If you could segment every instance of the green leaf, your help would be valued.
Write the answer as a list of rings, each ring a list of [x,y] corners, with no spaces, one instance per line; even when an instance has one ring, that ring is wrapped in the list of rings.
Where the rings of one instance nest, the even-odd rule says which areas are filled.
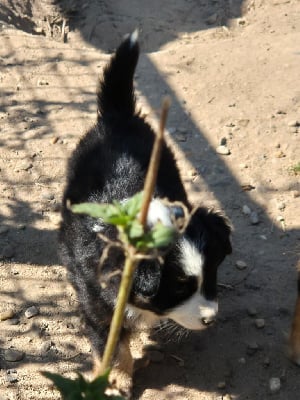
[[[93,392],[95,392],[104,393],[108,385],[109,370],[107,370],[103,375],[99,376],[89,384],[89,389]]]
[[[135,195],[123,204],[123,209],[126,213],[128,215],[132,218],[135,218],[140,210],[141,208],[143,197],[143,193],[141,192]]]
[[[75,213],[82,214],[86,214],[92,217],[97,218],[101,218],[105,221],[107,217],[117,213],[115,208],[111,208],[115,206],[110,205],[93,203],[82,203],[80,204],[76,204],[72,206],[71,205],[71,210]]]
[[[44,376],[52,381],[61,394],[64,400],[83,400],[82,393],[79,381],[66,378],[58,374],[54,374],[49,372],[41,372]]]
[[[135,239],[139,238],[143,235],[144,231],[142,224],[139,221],[135,220],[130,224],[128,231],[127,232],[129,239]]]
[[[149,244],[152,247],[166,247],[171,244],[171,243],[174,239],[176,235],[176,231],[174,228],[165,226],[163,224],[159,223],[155,225],[155,226],[151,233],[151,239],[152,239]]]

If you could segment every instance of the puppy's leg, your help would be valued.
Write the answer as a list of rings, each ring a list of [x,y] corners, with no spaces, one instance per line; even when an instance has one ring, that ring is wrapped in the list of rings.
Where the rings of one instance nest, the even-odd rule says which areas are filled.
[[[109,380],[112,386],[112,389],[107,390],[107,394],[119,394],[123,395],[127,399],[131,399],[132,387],[133,365],[133,359],[130,350],[130,333],[128,332],[124,333],[123,331],[120,340],[109,377]],[[101,360],[98,356],[94,361],[94,376],[97,376],[101,370]]]

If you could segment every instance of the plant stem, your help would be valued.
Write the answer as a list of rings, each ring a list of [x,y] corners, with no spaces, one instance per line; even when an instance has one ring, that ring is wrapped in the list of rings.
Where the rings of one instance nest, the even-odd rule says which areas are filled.
[[[167,115],[170,105],[170,101],[169,97],[164,97],[162,104],[162,108],[160,120],[159,130],[154,143],[149,165],[148,170],[146,177],[144,186],[143,201],[140,214],[139,220],[143,227],[146,228],[147,217],[149,206],[154,192],[159,166],[163,144],[164,138],[164,132],[166,123]]]
[[[102,373],[103,373],[110,367],[119,337],[122,326],[124,314],[129,295],[131,288],[133,279],[133,274],[138,263],[138,259],[135,257],[136,251],[132,246],[126,255],[125,264],[120,285],[117,301],[111,324],[109,333],[101,365]]]
[[[137,251],[134,247],[129,246],[125,254],[126,258],[118,295],[117,301],[110,328],[109,333],[102,360],[100,373],[104,373],[111,365],[123,323],[125,309],[129,296],[132,284],[134,272],[138,263]],[[146,228],[147,216],[149,207],[154,190],[159,166],[160,158],[164,141],[164,133],[168,111],[170,106],[170,101],[167,97],[163,99],[159,131],[154,143],[147,174],[144,187],[143,198],[139,220],[143,227]]]

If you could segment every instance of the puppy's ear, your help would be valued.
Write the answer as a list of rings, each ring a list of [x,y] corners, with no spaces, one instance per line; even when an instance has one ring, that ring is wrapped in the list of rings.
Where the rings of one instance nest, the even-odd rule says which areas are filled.
[[[153,297],[157,294],[160,285],[161,275],[161,266],[158,261],[148,260],[144,260],[140,262],[136,270],[134,278],[132,291],[135,296],[141,296],[149,299]]]
[[[224,256],[232,253],[231,236],[232,229],[228,219],[219,212],[200,207],[194,210],[189,224],[186,231],[192,237],[197,237],[197,232],[201,232],[201,239],[204,247],[210,247],[213,252],[221,245]]]

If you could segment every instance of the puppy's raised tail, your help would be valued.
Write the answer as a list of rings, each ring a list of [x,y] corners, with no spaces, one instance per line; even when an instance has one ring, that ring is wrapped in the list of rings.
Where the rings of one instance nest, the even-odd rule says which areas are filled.
[[[115,53],[110,62],[104,70],[103,77],[99,84],[98,93],[98,117],[105,119],[125,117],[126,118],[133,116],[135,112],[135,97],[133,83],[133,78],[139,55],[138,32],[136,29],[132,34],[128,35],[118,48]]]

